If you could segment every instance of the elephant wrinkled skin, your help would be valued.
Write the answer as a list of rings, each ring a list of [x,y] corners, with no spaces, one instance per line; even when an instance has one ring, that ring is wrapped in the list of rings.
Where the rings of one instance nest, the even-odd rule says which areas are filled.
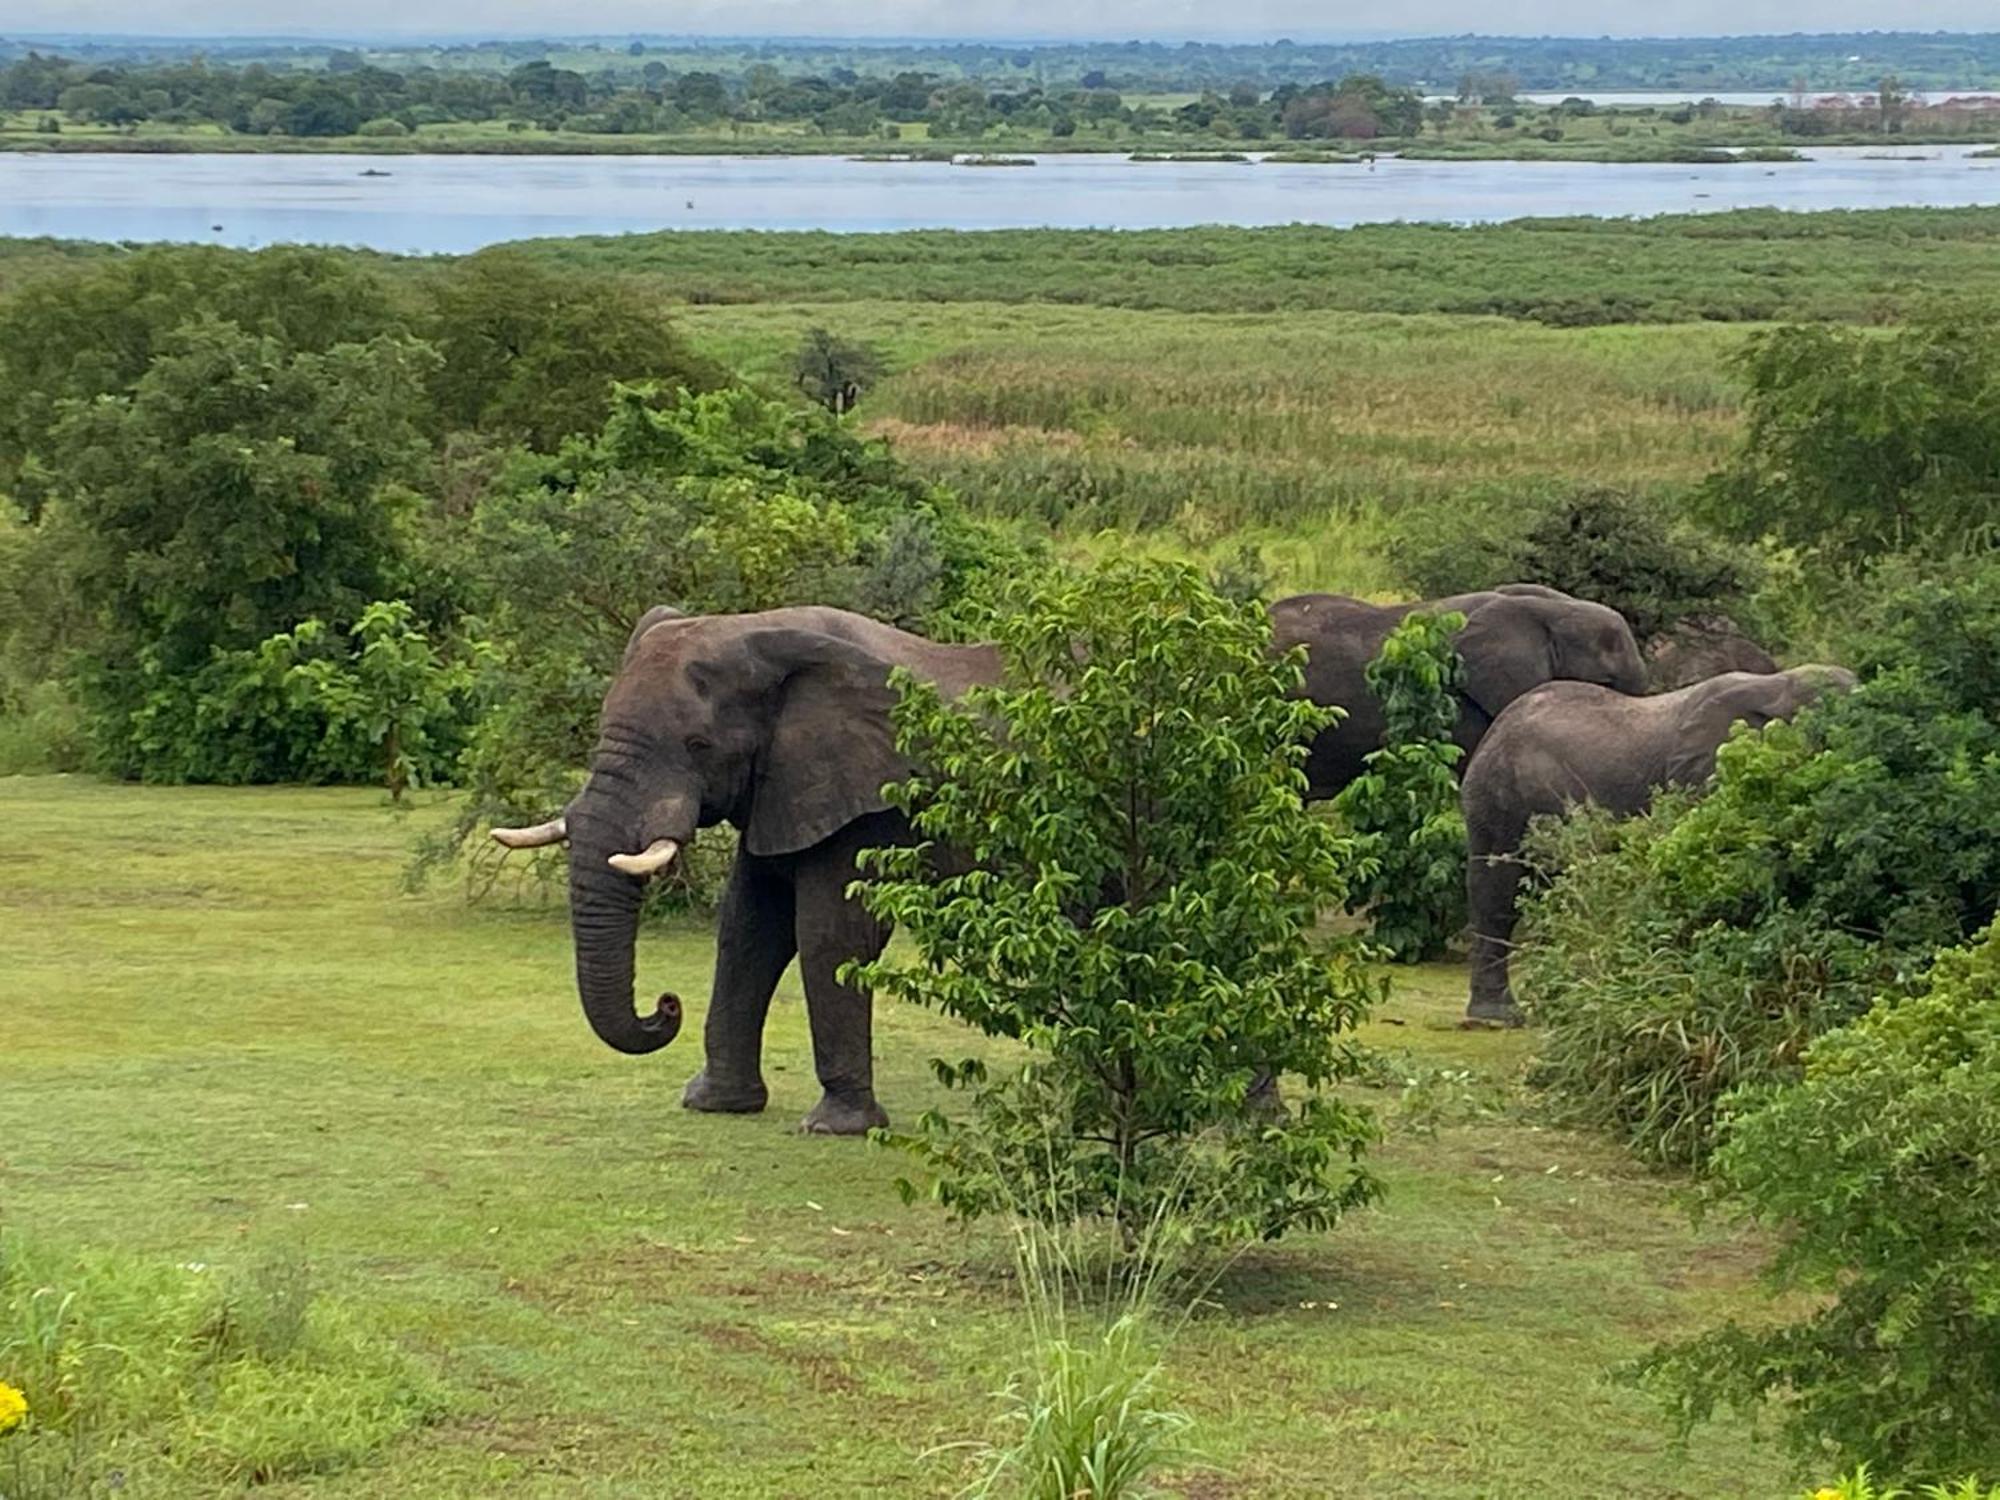
[[[578,994],[598,1038],[621,1053],[646,1054],[670,1043],[679,1026],[679,1000],[669,994],[643,1019],[633,1008],[634,948],[645,878],[667,868],[701,828],[728,821],[742,839],[719,909],[716,969],[705,1026],[705,1064],[683,1094],[687,1108],[728,1112],[760,1111],[768,1098],[761,1068],[762,1031],[775,984],[796,955],[800,962],[821,1099],[802,1124],[807,1131],[854,1135],[887,1121],[873,1093],[871,1000],[837,978],[842,963],[878,955],[887,934],[847,893],[859,850],[907,839],[908,826],[882,797],[882,787],[909,774],[893,743],[889,671],[901,665],[953,696],[974,683],[997,680],[1000,660],[992,646],[944,646],[836,608],[802,607],[733,616],[685,617],[664,606],[641,619],[606,698],[587,782],[559,820],[528,830],[495,830],[495,837],[516,847],[567,837]]]
[[[1467,888],[1472,946],[1470,1018],[1511,1022],[1519,1017],[1508,981],[1508,963],[1522,873],[1518,849],[1531,819],[1589,801],[1622,816],[1647,808],[1656,787],[1700,785],[1713,774],[1718,751],[1738,722],[1755,729],[1792,716],[1823,693],[1851,688],[1854,676],[1840,667],[1807,666],[1766,674],[1730,672],[1670,693],[1634,698],[1576,681],[1551,683],[1521,697],[1498,718],[1466,771],[1461,793],[1468,838]]]
[[[1344,595],[1308,594],[1277,601],[1271,608],[1275,644],[1281,650],[1303,645],[1308,649],[1304,692],[1314,703],[1345,708],[1347,717],[1316,739],[1307,767],[1311,798],[1330,798],[1362,773],[1364,757],[1381,745],[1385,728],[1381,708],[1366,685],[1364,672],[1391,631],[1411,612],[1462,613],[1467,622],[1454,638],[1465,668],[1456,740],[1470,756],[1493,721],[1520,695],[1553,680],[1578,680],[1637,695],[1645,690],[1646,670],[1630,626],[1615,610],[1537,585],[1516,584],[1414,604],[1377,606]]]

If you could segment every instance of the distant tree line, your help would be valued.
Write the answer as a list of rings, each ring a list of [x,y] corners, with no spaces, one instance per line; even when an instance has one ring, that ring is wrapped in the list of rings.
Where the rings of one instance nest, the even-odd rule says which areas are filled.
[[[613,135],[670,134],[773,122],[805,127],[833,137],[895,136],[904,124],[922,123],[932,136],[964,141],[1001,129],[1063,137],[1085,134],[1203,133],[1251,139],[1412,135],[1423,126],[1423,98],[1368,74],[1265,91],[1243,84],[1170,111],[1128,100],[1107,86],[1048,89],[1030,79],[998,88],[911,71],[870,78],[840,67],[823,76],[788,77],[770,64],[758,64],[734,79],[711,71],[671,72],[657,60],[633,70],[581,71],[534,59],[504,73],[382,68],[352,53],[334,53],[323,70],[217,66],[204,61],[101,65],[33,52],[0,69],[0,109],[43,112],[55,124],[220,126],[239,134],[318,137],[406,135],[428,125],[503,122],[509,127]]]
[[[533,62],[633,82],[652,63],[672,74],[709,71],[737,88],[760,67],[790,78],[890,78],[903,73],[924,73],[945,84],[975,82],[997,90],[1032,83],[1048,91],[1107,88],[1124,92],[1222,92],[1242,84],[1264,91],[1358,74],[1378,75],[1393,87],[1447,94],[1468,73],[1508,76],[1533,93],[1660,89],[1699,94],[1752,91],[1784,94],[1800,77],[1816,92],[1869,90],[1887,72],[1925,91],[2000,86],[2000,33],[1877,32],[1695,38],[1436,37],[1333,44],[1221,44],[1150,41],[1084,42],[1026,46],[988,42],[902,43],[661,39],[568,42],[551,39],[347,49],[327,43],[106,41],[77,43],[65,50],[90,66],[181,63],[199,56],[230,65],[266,64],[280,71],[335,71],[363,66],[493,77]],[[30,45],[0,39],[0,61],[25,55]]]

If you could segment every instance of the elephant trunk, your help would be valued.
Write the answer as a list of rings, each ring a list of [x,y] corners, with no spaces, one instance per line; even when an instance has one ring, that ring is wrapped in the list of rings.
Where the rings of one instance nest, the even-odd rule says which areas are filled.
[[[616,1051],[631,1055],[649,1054],[674,1041],[682,1023],[681,1000],[671,993],[661,995],[652,1014],[641,1017],[634,1009],[634,959],[644,880],[612,867],[611,858],[631,852],[631,831],[640,821],[637,815],[586,795],[570,814],[570,901],[578,992],[586,1018],[597,1036]]]

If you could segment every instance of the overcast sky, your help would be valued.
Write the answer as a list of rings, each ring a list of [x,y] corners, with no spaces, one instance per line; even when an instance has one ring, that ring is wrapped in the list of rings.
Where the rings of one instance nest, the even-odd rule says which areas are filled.
[[[0,33],[105,31],[149,35],[573,35],[630,32],[685,34],[942,37],[1307,39],[1463,33],[1599,35],[1687,35],[1883,29],[1990,29],[2000,26],[1996,0],[1532,0],[1403,0],[1391,7],[1329,4],[1322,0],[1234,0],[1226,5],[1188,0],[852,0],[844,6],[821,0],[339,0],[74,0],[8,0],[0,9]]]

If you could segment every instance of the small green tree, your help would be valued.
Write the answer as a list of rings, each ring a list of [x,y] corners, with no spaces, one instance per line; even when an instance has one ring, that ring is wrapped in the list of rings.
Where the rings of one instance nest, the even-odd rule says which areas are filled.
[[[1768,535],[1845,562],[1919,544],[1954,549],[1989,533],[2000,486],[2000,425],[1991,420],[1996,390],[2000,390],[2000,320],[1991,309],[1937,310],[1892,334],[1819,325],[1779,328],[1753,337],[1739,359],[1747,379],[1746,420],[1736,453],[1706,484],[1700,502],[1710,520],[1748,540]]]
[[[1006,678],[948,704],[933,687],[905,679],[895,718],[901,746],[924,771],[891,791],[925,843],[872,853],[861,899],[911,937],[917,953],[860,967],[861,981],[1025,1044],[1029,1061],[997,1080],[977,1061],[935,1064],[945,1083],[972,1091],[972,1115],[961,1124],[932,1111],[902,1143],[938,1170],[935,1197],[963,1218],[1001,1209],[1047,1219],[1108,1216],[1133,1231],[1177,1208],[1192,1233],[1220,1242],[1327,1225],[1378,1190],[1358,1160],[1373,1132],[1368,1116],[1322,1090],[1358,1066],[1348,1033],[1364,1012],[1372,989],[1352,940],[1314,940],[1319,907],[1346,899],[1360,859],[1355,841],[1304,809],[1304,748],[1331,714],[1291,696],[1302,678],[1298,654],[1274,658],[1264,609],[1222,600],[1188,567],[1118,563],[1022,591],[998,633]],[[1264,1067],[1297,1075],[1307,1090],[1289,1116],[1252,1117],[1245,1096]]]
[[[1361,841],[1367,858],[1351,896],[1354,907],[1369,911],[1373,941],[1401,962],[1413,963],[1438,956],[1464,926],[1466,838],[1455,769],[1464,752],[1454,739],[1464,666],[1451,638],[1466,623],[1463,614],[1412,612],[1392,631],[1364,673],[1369,689],[1382,705],[1386,726],[1383,746],[1365,756],[1365,771],[1338,794],[1332,807]]]
[[[882,375],[882,360],[872,348],[840,338],[824,328],[816,327],[808,331],[793,359],[794,381],[810,398],[837,416],[850,412],[867,388],[875,383]]]
[[[285,674],[289,691],[324,714],[329,738],[354,746],[356,761],[372,759],[393,801],[419,782],[437,754],[440,729],[463,727],[463,700],[474,680],[470,664],[441,654],[415,620],[413,606],[402,600],[373,602],[364,609],[351,634],[357,650],[345,657],[310,657],[296,662]],[[310,619],[284,639],[304,643],[325,633],[323,623]]]
[[[1739,1092],[1713,1164],[1720,1195],[1784,1235],[1768,1277],[1778,1291],[1805,1291],[1812,1297],[1791,1320],[1747,1330],[1735,1324],[1657,1352],[1644,1368],[1686,1426],[1706,1419],[1719,1404],[1750,1406],[1781,1397],[1788,1431],[1804,1454],[1875,1463],[1894,1479],[1942,1480],[1969,1472],[2000,1474],[2000,1110],[2000,927],[1970,945],[1940,954],[1923,997],[1883,1003],[1855,1023],[1818,1039],[1807,1054],[1803,1082]]]

